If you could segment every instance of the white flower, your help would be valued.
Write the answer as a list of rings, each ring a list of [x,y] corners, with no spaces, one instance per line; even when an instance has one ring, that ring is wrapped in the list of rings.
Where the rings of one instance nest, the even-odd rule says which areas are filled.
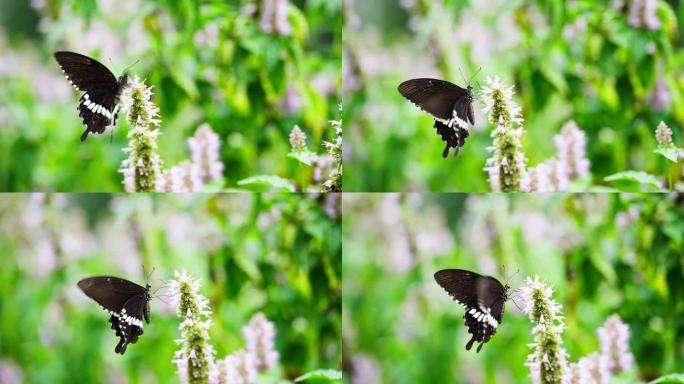
[[[553,289],[535,276],[534,280],[528,277],[526,285],[520,289],[520,294],[523,304],[523,312],[527,313],[535,325],[533,329],[534,342],[529,345],[534,349],[528,356],[526,364],[530,369],[530,374],[533,383],[561,383],[566,374],[567,364],[567,354],[562,345],[561,334],[564,328],[563,319],[560,312],[561,306],[552,299]]]
[[[158,154],[157,139],[160,133],[158,128],[160,121],[157,117],[159,110],[150,99],[152,94],[151,87],[147,87],[136,76],[125,90],[122,97],[124,108],[128,113],[128,120],[132,127],[128,134],[129,145],[122,151],[129,156],[122,163],[119,171],[124,177],[123,183],[127,192],[144,191],[163,191],[163,185],[161,166],[161,160]]]
[[[291,147],[293,151],[299,150],[306,149],[306,136],[300,128],[299,126],[295,125],[291,131],[289,135],[289,140]]]
[[[490,76],[486,80],[486,86],[482,88],[481,93],[484,106],[483,111],[489,115],[489,122],[492,124],[502,124],[501,118],[517,125],[522,125],[524,120],[521,114],[522,110],[520,106],[512,100],[513,93],[513,86],[506,87],[497,75],[493,80]]]
[[[175,279],[170,281],[170,288],[173,293],[172,301],[176,307],[177,314],[182,320],[180,325],[181,337],[177,342],[181,347],[174,355],[173,361],[177,366],[179,378],[182,383],[198,384],[208,382],[211,375],[215,368],[214,359],[215,351],[209,343],[208,330],[211,324],[210,320],[203,321],[202,317],[209,317],[211,313],[208,307],[208,300],[199,293],[199,281],[195,280],[183,270],[182,272],[174,271]]]
[[[496,125],[491,134],[493,145],[487,149],[493,156],[486,161],[484,170],[488,173],[490,186],[493,191],[530,191],[530,179],[526,167],[527,159],[522,150],[521,138],[525,131],[522,125],[523,119],[521,115],[521,109],[512,99],[513,87],[507,87],[496,77],[485,80],[487,84],[482,90],[482,100],[484,104],[484,110],[488,115],[490,123]]]
[[[656,138],[659,146],[661,147],[668,146],[673,144],[672,135],[672,131],[662,120],[657,127],[655,133]]]

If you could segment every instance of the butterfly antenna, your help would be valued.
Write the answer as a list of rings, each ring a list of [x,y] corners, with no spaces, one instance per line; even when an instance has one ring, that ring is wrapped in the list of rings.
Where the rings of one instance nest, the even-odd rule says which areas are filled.
[[[460,67],[459,68],[459,72],[462,77],[462,78],[467,85],[468,83],[465,78],[463,73]]]
[[[475,73],[470,79],[467,83],[469,86],[470,84],[470,83],[475,76],[480,72],[482,68],[480,66],[477,71]]]
[[[124,69],[123,73],[125,73],[131,68],[135,65],[139,63],[140,61],[139,59],[135,61],[135,62]]]
[[[149,280],[151,276],[155,269],[155,268],[154,266],[148,275],[146,275],[146,284],[149,283]],[[143,267],[143,273],[144,271],[144,265]]]

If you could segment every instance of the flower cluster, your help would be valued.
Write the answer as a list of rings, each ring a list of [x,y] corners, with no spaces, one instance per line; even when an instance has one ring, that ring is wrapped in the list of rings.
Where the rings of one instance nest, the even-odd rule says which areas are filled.
[[[561,191],[566,190],[569,182],[567,168],[564,163],[555,158],[551,158],[531,168],[528,171],[530,182],[530,191],[537,192],[548,192]]]
[[[560,133],[554,136],[554,142],[558,156],[549,159],[528,170],[530,181],[530,191],[537,192],[544,192],[563,191],[567,189],[570,181],[586,177],[589,173],[590,163],[586,156],[586,134],[578,127],[574,121],[569,121],[563,127]]]
[[[656,139],[659,147],[664,147],[668,146],[673,145],[672,131],[662,120],[657,127],[655,133]]]
[[[560,133],[554,137],[554,142],[558,155],[558,159],[563,165],[567,173],[567,177],[571,180],[574,180],[585,177],[589,172],[590,162],[586,157],[586,134],[579,128],[575,122],[571,120],[564,125]]]
[[[493,145],[487,149],[494,155],[486,161],[485,170],[489,175],[489,183],[493,191],[501,191],[508,192],[529,190],[529,178],[526,168],[527,159],[522,151],[521,138],[525,131],[522,125],[523,119],[521,115],[521,108],[512,100],[513,88],[505,86],[498,77],[486,79],[487,84],[482,90],[482,98],[484,105],[484,111],[488,114],[490,123],[495,124],[496,128],[492,131]]]
[[[265,317],[264,314],[259,312],[252,317],[247,325],[243,327],[242,332],[247,345],[247,350],[249,354],[253,355],[258,371],[262,372],[273,368],[277,365],[279,358],[279,353],[274,349],[275,329],[274,324]]]
[[[176,307],[178,316],[183,320],[180,325],[181,339],[177,340],[181,347],[175,354],[173,362],[176,364],[179,377],[181,383],[199,384],[209,382],[211,372],[215,370],[214,356],[215,352],[209,341],[208,330],[212,321],[202,319],[209,317],[211,313],[208,307],[208,300],[199,293],[199,282],[191,277],[184,271],[180,272],[174,271],[175,280],[170,281],[171,290],[174,294],[173,300]]]
[[[157,139],[160,133],[159,128],[160,121],[158,117],[159,109],[151,100],[152,90],[136,77],[123,94],[123,104],[128,113],[127,118],[133,129],[128,133],[129,145],[123,151],[128,154],[128,158],[123,161],[119,171],[124,175],[125,190],[129,192],[145,192],[154,191],[177,192],[195,192],[200,190],[204,184],[221,178],[224,166],[220,159],[220,140],[218,135],[206,124],[201,125],[192,137],[187,140],[191,161],[184,161],[162,172],[162,162],[158,154]]]
[[[224,168],[223,164],[220,160],[220,143],[219,136],[211,129],[209,125],[205,123],[200,126],[192,137],[187,140],[188,147],[190,152],[192,162],[198,166],[202,181],[206,183],[220,179]]]
[[[167,192],[194,192],[198,191],[202,188],[203,182],[201,175],[201,171],[199,167],[196,163],[187,160],[178,164],[163,172],[163,190]]]
[[[528,277],[526,285],[520,289],[523,302],[523,311],[528,314],[531,321],[536,324],[533,330],[534,337],[533,350],[525,364],[530,368],[532,383],[561,383],[567,368],[566,360],[567,354],[562,345],[561,335],[564,328],[563,318],[560,311],[562,307],[551,298],[553,291],[551,287],[539,280],[538,275],[533,279]]]
[[[278,363],[280,354],[274,349],[275,337],[275,325],[261,313],[256,313],[242,330],[247,348],[234,352],[223,359],[215,360],[215,352],[209,341],[208,330],[211,324],[210,320],[204,320],[212,315],[208,305],[208,300],[199,293],[199,282],[184,272],[174,271],[175,279],[169,283],[173,293],[173,302],[182,321],[180,325],[181,337],[177,342],[182,346],[175,354],[173,361],[176,365],[180,382],[192,384],[208,383],[229,384],[256,384],[258,373],[274,368]]]
[[[629,13],[629,24],[636,28],[645,28],[653,30],[660,28],[660,21],[656,14],[657,0],[633,0],[631,3],[631,7]]]
[[[634,357],[629,351],[629,327],[616,315],[611,315],[597,331],[601,346],[601,351],[592,353],[582,358],[576,363],[567,364],[567,353],[562,347],[562,340],[561,335],[564,328],[563,318],[560,314],[561,306],[551,298],[553,292],[552,288],[542,282],[535,276],[534,280],[528,277],[526,286],[521,288],[521,297],[523,301],[523,312],[527,313],[535,325],[533,331],[535,341],[530,345],[535,349],[528,357],[526,365],[530,367],[532,383],[561,383],[578,384],[591,383],[608,384],[614,374],[629,370],[634,365]]]
[[[274,368],[278,364],[279,358],[279,353],[274,349],[275,331],[275,326],[261,313],[256,313],[242,330],[243,336],[246,342],[247,348],[236,351],[217,362],[215,374],[218,383],[223,384],[255,384],[258,373]]]
[[[151,101],[152,91],[151,87],[147,87],[144,82],[135,77],[126,89],[122,97],[124,108],[127,112],[128,123],[133,127],[128,134],[129,145],[122,150],[129,155],[123,162],[119,171],[124,175],[124,185],[127,192],[145,192],[161,190],[162,186],[161,167],[161,160],[158,154],[157,139],[160,133],[158,127],[160,123],[158,116],[159,108]]]
[[[568,382],[573,384],[575,383],[582,384],[586,383],[609,384],[611,376],[607,361],[603,355],[596,353],[592,353],[582,358],[576,363],[570,363],[568,370]]]
[[[290,35],[292,32],[292,27],[287,18],[290,5],[289,0],[262,0],[261,11],[261,19],[260,23],[261,29],[264,33],[273,33],[281,35]]]
[[[255,357],[253,354],[243,350],[239,350],[224,358],[217,362],[217,382],[223,384],[252,384],[256,382],[257,374],[257,367]]]
[[[324,141],[324,145],[332,159],[332,169],[326,181],[324,181],[322,188],[324,192],[342,192],[342,120],[333,120],[329,122],[335,128],[336,134],[336,138],[333,143]]]
[[[187,140],[191,160],[184,161],[164,171],[161,186],[162,190],[168,192],[195,192],[201,190],[206,183],[221,179],[224,165],[220,160],[220,140],[218,134],[214,132],[208,124],[202,124],[197,130],[193,136]]]
[[[629,338],[630,334],[629,327],[622,321],[618,315],[611,315],[597,331],[601,346],[601,355],[606,361],[607,369],[614,374],[620,373],[628,370],[634,365],[634,357],[629,350]]]
[[[291,147],[293,151],[298,151],[306,149],[306,136],[299,126],[295,125],[291,131],[289,135],[289,140]]]

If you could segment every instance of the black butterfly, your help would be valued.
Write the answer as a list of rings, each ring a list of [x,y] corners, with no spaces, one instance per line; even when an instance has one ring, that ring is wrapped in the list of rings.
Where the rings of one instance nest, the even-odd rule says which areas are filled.
[[[498,326],[502,321],[505,303],[508,298],[509,285],[503,285],[495,278],[488,276],[483,276],[470,271],[458,269],[446,269],[435,272],[434,277],[437,283],[457,302],[465,307],[465,324],[472,337],[466,346],[466,350],[470,350],[475,341],[480,343],[476,351],[479,352],[484,343],[488,342],[495,333]]]
[[[443,158],[447,157],[451,147],[456,148],[455,154],[459,153],[458,148],[464,145],[465,139],[469,136],[468,121],[474,126],[473,93],[470,84],[465,89],[447,81],[427,78],[407,80],[399,85],[398,90],[402,95],[422,110],[432,115],[435,120],[434,126],[441,137],[446,143],[446,147],[443,152]]]
[[[123,355],[128,344],[136,343],[138,339],[143,333],[143,315],[146,322],[150,323],[150,308],[149,304],[151,297],[149,284],[144,287],[124,279],[110,276],[99,276],[82,279],[78,283],[79,288],[89,297],[97,302],[101,308],[111,314],[109,321],[117,336],[121,338],[114,351]]]
[[[77,53],[61,51],[53,55],[65,74],[66,79],[79,91],[85,92],[80,99],[77,109],[86,129],[81,136],[81,141],[85,140],[90,132],[102,134],[108,126],[116,126],[119,109],[118,103],[121,93],[128,83],[128,76],[125,72],[118,80],[103,64],[91,58]]]

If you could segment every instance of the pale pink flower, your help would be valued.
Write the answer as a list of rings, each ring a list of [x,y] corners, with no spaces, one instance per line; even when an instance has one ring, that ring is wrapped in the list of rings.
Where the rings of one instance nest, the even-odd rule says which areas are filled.
[[[218,135],[212,130],[208,124],[202,124],[197,130],[193,137],[189,138],[187,142],[190,152],[192,163],[199,165],[200,175],[203,182],[209,182],[221,179],[224,166],[220,159],[220,140]]]
[[[629,350],[629,343],[630,331],[628,325],[623,322],[618,315],[612,315],[606,321],[603,326],[599,328],[597,332],[601,346],[601,353],[606,359],[608,363],[608,369],[615,374],[629,370],[634,364],[634,357]]]
[[[242,328],[242,333],[247,345],[247,351],[255,357],[256,366],[258,371],[265,371],[274,368],[278,363],[279,359],[279,355],[275,348],[275,327],[273,323],[267,319],[263,313],[259,312],[252,316],[248,324]]]

